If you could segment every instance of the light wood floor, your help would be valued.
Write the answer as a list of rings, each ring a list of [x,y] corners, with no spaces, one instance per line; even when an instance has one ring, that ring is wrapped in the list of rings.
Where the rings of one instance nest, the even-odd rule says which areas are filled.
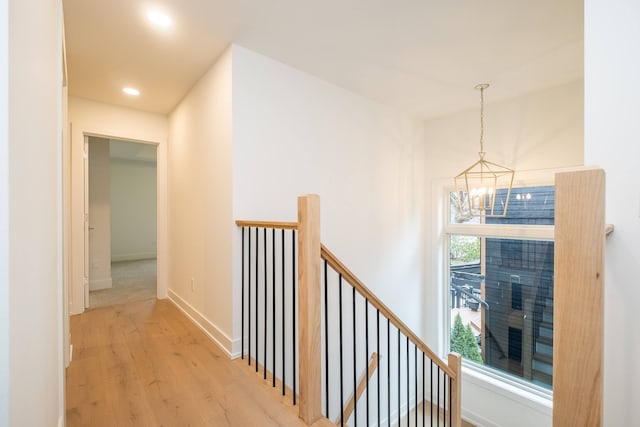
[[[73,359],[67,371],[67,426],[261,426],[303,426],[297,415],[297,407],[280,397],[278,391],[263,383],[262,378],[246,367],[243,361],[232,361],[193,324],[167,300],[147,300],[91,310],[71,318],[71,329],[73,348]]]

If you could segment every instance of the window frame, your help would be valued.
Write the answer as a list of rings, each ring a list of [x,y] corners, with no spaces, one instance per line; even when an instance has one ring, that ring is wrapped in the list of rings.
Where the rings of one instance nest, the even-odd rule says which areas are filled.
[[[437,230],[438,249],[440,261],[437,275],[440,286],[442,309],[440,340],[443,356],[449,352],[450,344],[451,320],[450,309],[451,305],[449,256],[451,235],[462,235],[479,237],[521,240],[554,241],[555,225],[471,224],[461,224],[451,223],[450,200],[450,192],[455,191],[453,183],[448,180],[441,180],[433,192],[433,199],[437,201],[434,206],[438,207],[436,226]],[[474,382],[479,382],[501,389],[517,390],[521,397],[525,399],[551,403],[553,398],[553,391],[494,368],[480,365],[462,358],[463,371],[471,376]],[[551,171],[531,171],[527,173],[519,173],[519,180],[513,184],[513,188],[544,186],[555,186],[555,174],[558,170]]]

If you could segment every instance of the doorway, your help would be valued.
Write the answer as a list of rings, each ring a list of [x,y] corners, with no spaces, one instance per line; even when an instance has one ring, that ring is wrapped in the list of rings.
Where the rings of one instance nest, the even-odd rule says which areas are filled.
[[[85,308],[96,308],[145,299],[155,299],[157,294],[157,145],[117,139],[88,136],[85,142],[86,161],[85,178],[86,197],[85,252]]]

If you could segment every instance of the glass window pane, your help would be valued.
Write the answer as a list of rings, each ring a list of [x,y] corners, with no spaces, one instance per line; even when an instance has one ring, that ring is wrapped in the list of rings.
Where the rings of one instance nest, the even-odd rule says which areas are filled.
[[[481,348],[481,333],[483,323],[481,289],[483,278],[481,274],[481,238],[473,236],[450,235],[450,267],[450,275],[451,325],[450,338],[451,350],[459,353],[466,359],[479,363],[483,363]]]
[[[553,276],[554,242],[540,241],[487,238],[451,235],[450,243],[451,350],[460,352],[465,358],[549,389],[552,383],[553,336]]]
[[[553,278],[554,246],[553,242],[499,239],[486,239],[485,296],[488,307],[485,314],[484,328],[489,339],[486,343],[485,362],[489,365],[531,381],[550,388],[552,383],[553,335]]]
[[[506,216],[502,217],[485,217],[482,222],[480,217],[465,217],[459,213],[459,209],[460,197],[466,197],[465,193],[461,193],[451,192],[449,196],[450,212],[450,223],[455,224],[476,224],[480,223],[495,224],[540,225],[554,225],[554,209],[555,195],[554,186],[538,186],[536,187],[517,187],[512,189],[509,199],[508,207]],[[496,193],[496,200],[504,204],[507,193],[507,189],[499,189]]]

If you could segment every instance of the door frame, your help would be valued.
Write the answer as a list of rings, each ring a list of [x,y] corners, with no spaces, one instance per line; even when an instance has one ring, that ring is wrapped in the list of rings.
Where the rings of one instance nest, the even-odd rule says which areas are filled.
[[[87,267],[85,263],[85,249],[89,249],[85,238],[86,234],[85,225],[85,203],[88,203],[88,196],[85,192],[84,177],[84,163],[85,141],[88,141],[88,137],[96,137],[109,139],[122,140],[155,145],[157,166],[156,175],[156,185],[157,197],[156,214],[157,224],[156,228],[157,244],[157,272],[156,295],[157,299],[164,299],[168,297],[168,240],[167,217],[167,187],[166,183],[167,155],[166,143],[127,137],[126,135],[97,133],[83,130],[80,135],[71,138],[72,164],[72,170],[76,170],[75,179],[72,171],[71,196],[71,213],[72,217],[71,238],[71,255],[72,273],[70,277],[70,285],[71,289],[69,305],[71,314],[78,314],[83,312],[88,303],[88,296],[85,290],[85,272]]]
[[[85,135],[83,143],[83,220],[84,243],[83,262],[83,293],[84,297],[83,302],[83,308],[85,309],[89,308],[90,276],[90,241],[89,204],[89,137]]]

